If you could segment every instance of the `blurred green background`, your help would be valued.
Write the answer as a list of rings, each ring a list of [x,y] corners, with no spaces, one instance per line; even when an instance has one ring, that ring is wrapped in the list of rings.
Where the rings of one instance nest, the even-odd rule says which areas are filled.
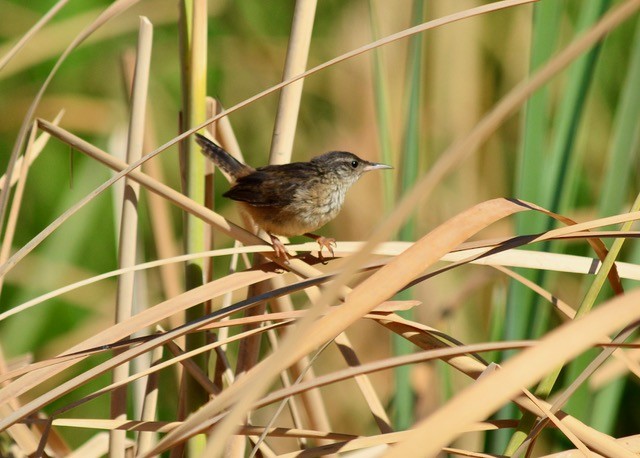
[[[391,182],[370,176],[352,189],[341,215],[320,232],[344,240],[364,240],[413,179],[409,171],[422,175],[448,146],[465,135],[500,98],[605,12],[621,2],[570,0],[541,0],[535,7],[528,5],[460,22],[396,43],[328,69],[306,80],[292,159],[305,160],[326,150],[345,149],[373,160],[389,157],[398,171]],[[478,153],[458,166],[417,213],[403,236],[415,239],[446,219],[480,201],[500,196],[524,198],[579,220],[628,211],[637,191],[638,113],[632,88],[639,88],[637,22],[635,17],[614,31],[597,50],[553,80],[523,112],[509,120]],[[155,26],[148,116],[155,144],[146,146],[147,152],[177,135],[180,104],[180,73],[176,0],[143,1],[110,21],[65,61],[42,100],[36,115],[50,120],[64,107],[63,127],[112,153],[125,150],[128,112],[121,57],[136,47],[138,15],[146,15]],[[209,1],[209,93],[229,107],[280,81],[294,6],[292,1]],[[534,297],[487,268],[465,267],[413,288],[410,295],[424,302],[413,317],[469,343],[499,338],[533,337],[558,323]],[[66,224],[9,273],[0,300],[2,312],[35,296],[74,281],[116,268],[116,213],[111,192],[103,194]],[[50,357],[112,323],[115,281],[109,280],[51,301],[0,323],[0,346],[10,360],[31,353],[36,360]],[[440,0],[352,1],[324,0],[319,2],[308,67],[416,23],[485,3],[471,0]],[[77,34],[111,2],[95,0],[71,1],[0,73],[0,170],[4,170],[24,114],[59,54]],[[27,243],[57,216],[110,176],[108,169],[52,140],[31,169],[14,243],[15,249]],[[411,367],[395,382],[388,373],[373,376],[380,396],[405,415],[399,421],[411,425],[469,382],[440,365]],[[637,380],[622,380],[590,389],[570,411],[589,424],[608,416],[598,427],[619,436],[639,430],[638,411],[617,408],[638,401]],[[278,98],[273,94],[229,116],[248,163],[266,165]],[[52,1],[0,1],[0,57],[52,6]],[[590,280],[576,275],[529,275],[573,306],[579,305]],[[371,360],[390,355],[392,348],[383,331],[365,322],[354,329],[353,338]],[[540,215],[502,222],[482,234],[485,238],[547,230],[548,220]],[[351,390],[329,389],[336,411],[336,430],[345,430],[361,412],[340,407],[349,401]],[[171,147],[160,156],[167,184],[180,188],[177,150]],[[143,201],[140,234],[142,256],[146,261],[157,258]],[[73,416],[108,416],[108,399],[103,397],[73,412]],[[162,299],[157,272],[148,273],[144,301],[153,304]],[[394,382],[409,389],[408,406],[393,405]],[[585,243],[563,243],[549,249],[590,255]],[[234,205],[217,199],[219,211],[237,221]],[[628,243],[622,253],[627,260],[638,260],[636,243]],[[174,231],[179,241],[182,223],[179,211],[173,210]],[[75,431],[69,442],[77,445],[93,433]],[[167,402],[162,407],[166,419],[173,419],[175,406]],[[506,438],[491,436],[496,451],[502,451]],[[216,180],[216,196],[227,188],[223,180]],[[321,367],[332,368],[336,358],[328,356]],[[173,379],[167,375],[163,381],[170,392]],[[231,241],[218,237],[218,244],[228,246]],[[466,441],[486,440],[479,433]],[[97,379],[87,390],[105,383]],[[610,390],[604,402],[597,396]],[[65,405],[69,396],[54,405]]]

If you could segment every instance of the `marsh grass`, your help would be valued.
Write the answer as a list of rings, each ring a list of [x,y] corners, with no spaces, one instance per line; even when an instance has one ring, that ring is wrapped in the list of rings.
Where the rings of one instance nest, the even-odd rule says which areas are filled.
[[[389,456],[495,456],[500,454],[546,456],[559,450],[633,457],[640,449],[635,380],[640,374],[634,337],[640,312],[636,255],[633,222],[640,218],[634,174],[638,144],[637,104],[629,103],[638,81],[638,40],[631,41],[640,1],[600,2],[585,9],[577,2],[511,0],[484,4],[432,2],[380,2],[271,4],[274,21],[266,20],[262,2],[224,3],[185,0],[180,11],[163,2],[117,1],[106,7],[96,0],[81,11],[61,0],[48,12],[10,8],[17,24],[35,23],[32,32],[14,33],[0,56],[0,90],[6,120],[0,134],[4,172],[0,202],[3,236],[0,252],[0,455],[151,456],[316,456],[352,451]],[[190,134],[205,127],[225,148],[253,165],[303,160],[325,149],[351,149],[373,160],[378,155],[401,169],[394,177],[366,176],[350,193],[341,215],[323,230],[338,238],[337,257],[321,265],[315,243],[291,243],[298,256],[286,264],[274,257],[269,245],[219,195],[227,186],[195,150]],[[69,32],[49,44],[37,40],[63,24]],[[69,188],[69,147],[73,153],[73,187]],[[546,377],[550,396],[534,388]],[[141,191],[112,191],[123,182]],[[553,318],[531,320],[529,309]],[[143,13],[139,35],[130,24]],[[611,140],[588,142],[594,131]],[[616,203],[609,206],[598,197],[601,190]],[[572,254],[549,251],[556,244]],[[397,355],[391,338],[403,343]],[[571,167],[555,174],[564,160]]]

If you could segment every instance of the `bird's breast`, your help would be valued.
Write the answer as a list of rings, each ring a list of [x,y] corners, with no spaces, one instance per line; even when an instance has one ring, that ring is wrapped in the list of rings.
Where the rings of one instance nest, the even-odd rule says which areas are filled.
[[[308,232],[312,232],[324,225],[336,217],[340,210],[344,201],[347,188],[334,183],[329,183],[318,180],[310,180],[295,189],[289,203],[281,207],[256,207],[247,203],[243,203],[244,208],[252,217],[258,226],[273,234],[287,236],[301,235]]]
[[[316,218],[322,220],[323,224],[334,218],[339,212],[344,202],[346,191],[344,187],[336,183],[326,183],[320,182],[297,190],[295,200],[301,208],[304,208],[304,213],[308,214],[310,218]]]

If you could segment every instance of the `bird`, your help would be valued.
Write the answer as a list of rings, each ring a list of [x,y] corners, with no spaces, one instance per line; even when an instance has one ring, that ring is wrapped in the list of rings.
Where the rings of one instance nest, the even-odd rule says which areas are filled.
[[[250,215],[256,225],[267,233],[271,240],[276,256],[288,260],[288,256],[284,245],[277,236],[289,237],[303,235],[316,240],[319,245],[319,257],[323,261],[322,251],[325,247],[333,258],[335,239],[313,234],[319,228],[336,217],[344,203],[346,192],[365,172],[382,169],[392,169],[389,165],[367,161],[350,152],[342,151],[333,151],[317,156],[306,162],[298,162],[254,168],[239,161],[221,147],[204,136],[196,133],[196,141],[202,147],[202,152],[231,178],[231,188],[222,195],[238,202],[243,210]]]

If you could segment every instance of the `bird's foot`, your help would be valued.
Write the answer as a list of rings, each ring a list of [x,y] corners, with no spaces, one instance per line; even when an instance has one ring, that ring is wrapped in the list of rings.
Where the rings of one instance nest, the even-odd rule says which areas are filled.
[[[289,256],[284,245],[276,235],[268,234],[271,240],[272,245],[275,253],[278,258],[282,258],[286,262],[288,262]]]
[[[304,235],[315,240],[319,245],[320,249],[319,250],[319,257],[322,262],[324,262],[324,258],[322,254],[322,251],[325,247],[330,254],[334,258],[334,252],[333,247],[337,247],[335,238],[329,238],[310,233],[305,233]]]

